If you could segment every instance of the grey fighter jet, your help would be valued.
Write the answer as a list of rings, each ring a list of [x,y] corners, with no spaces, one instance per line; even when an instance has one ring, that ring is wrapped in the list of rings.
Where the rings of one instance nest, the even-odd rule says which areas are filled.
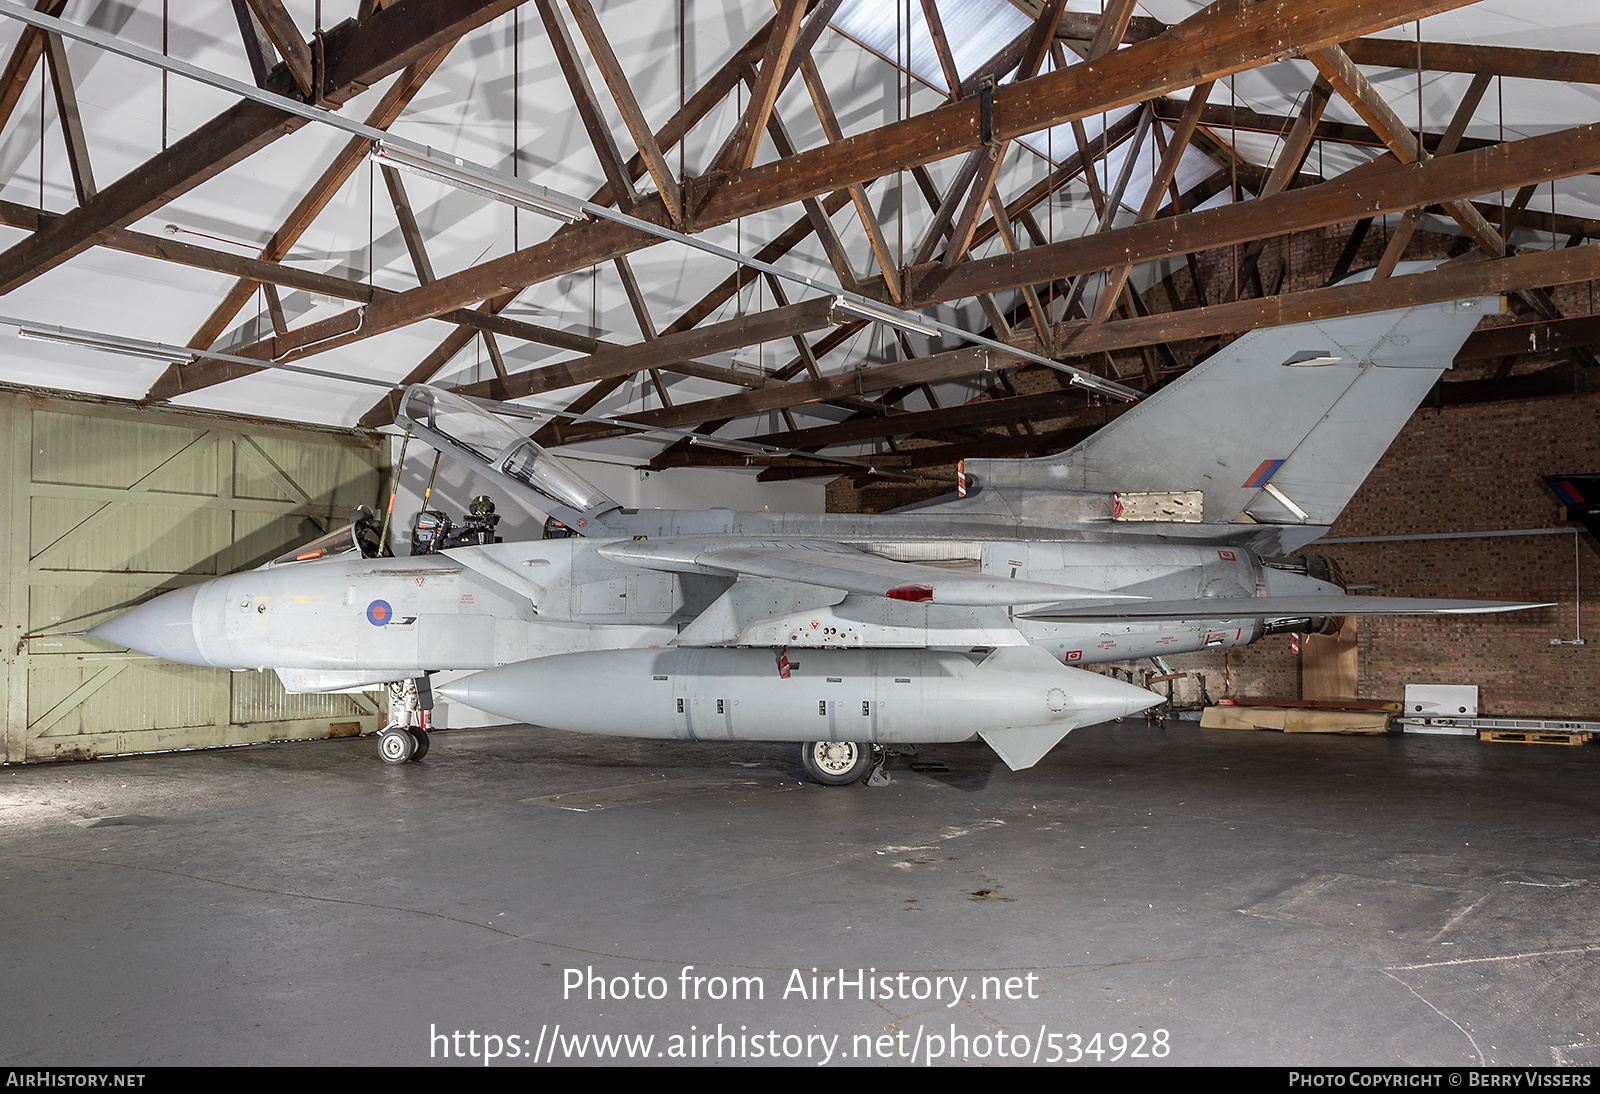
[[[357,525],[256,569],[165,594],[91,631],[96,637],[189,664],[275,669],[289,691],[333,691],[399,683],[380,751],[391,763],[416,758],[427,745],[426,719],[414,727],[406,709],[428,705],[427,674],[442,669],[485,669],[439,689],[450,698],[511,719],[582,732],[667,738],[801,742],[805,770],[823,783],[852,783],[868,771],[874,750],[892,744],[985,739],[1014,770],[1033,765],[1071,729],[1142,711],[1159,697],[1084,666],[1250,643],[1277,632],[1334,632],[1345,615],[1488,612],[1538,604],[1348,596],[1331,561],[1293,554],[1325,533],[1482,316],[1498,304],[1493,296],[1261,330],[1245,335],[1071,450],[1046,459],[965,461],[961,494],[878,516],[624,509],[493,412],[447,391],[420,385],[407,389],[397,424],[548,512],[556,539],[447,547],[406,557],[384,557]]]

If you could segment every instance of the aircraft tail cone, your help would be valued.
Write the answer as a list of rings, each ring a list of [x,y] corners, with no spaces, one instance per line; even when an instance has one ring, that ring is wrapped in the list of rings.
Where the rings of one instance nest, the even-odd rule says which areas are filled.
[[[194,607],[200,586],[194,585],[164,593],[86,632],[92,637],[175,662],[205,666],[212,664],[200,651],[194,632]]]

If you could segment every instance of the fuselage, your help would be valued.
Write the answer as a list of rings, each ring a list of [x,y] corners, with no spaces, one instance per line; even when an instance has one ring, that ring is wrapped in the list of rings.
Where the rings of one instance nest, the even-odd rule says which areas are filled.
[[[1260,619],[1228,617],[1224,603],[1213,619],[1066,623],[1023,619],[1015,608],[912,603],[797,585],[787,601],[741,617],[727,574],[661,572],[609,560],[599,549],[607,543],[668,536],[759,542],[766,537],[825,539],[889,559],[1162,600],[1231,598],[1340,590],[1335,586],[1269,563],[1246,547],[1203,540],[1201,527],[1163,528],[1160,535],[1109,528],[1063,528],[1050,538],[1021,537],[1016,520],[982,513],[857,516],[657,510],[613,513],[587,537],[465,547],[409,558],[363,558],[354,551],[332,557],[274,563],[167,594],[95,630],[100,637],[175,660],[235,669],[275,668],[292,691],[342,690],[447,669],[483,669],[555,654],[626,648],[745,646],[811,648],[960,650],[1036,644],[1068,666],[1247,644],[1268,630]]]

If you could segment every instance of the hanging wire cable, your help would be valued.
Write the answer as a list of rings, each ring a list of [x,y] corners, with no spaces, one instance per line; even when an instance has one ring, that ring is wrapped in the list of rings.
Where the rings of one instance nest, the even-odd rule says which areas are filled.
[[[513,17],[513,37],[512,46],[513,72],[512,87],[513,127],[511,147],[512,174],[515,179],[520,176],[520,8],[514,8],[512,13]],[[513,251],[521,250],[519,233],[521,207],[512,206],[513,218]]]

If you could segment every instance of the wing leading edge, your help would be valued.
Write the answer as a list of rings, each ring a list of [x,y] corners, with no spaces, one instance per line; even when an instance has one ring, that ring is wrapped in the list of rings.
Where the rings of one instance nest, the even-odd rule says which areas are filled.
[[[615,562],[671,572],[715,573],[776,579],[911,602],[928,602],[958,606],[1006,606],[1092,599],[1098,603],[1148,599],[1141,597],[978,573],[957,572],[873,556],[840,543],[806,540],[755,540],[713,543],[703,539],[662,539],[602,544],[598,553]]]

